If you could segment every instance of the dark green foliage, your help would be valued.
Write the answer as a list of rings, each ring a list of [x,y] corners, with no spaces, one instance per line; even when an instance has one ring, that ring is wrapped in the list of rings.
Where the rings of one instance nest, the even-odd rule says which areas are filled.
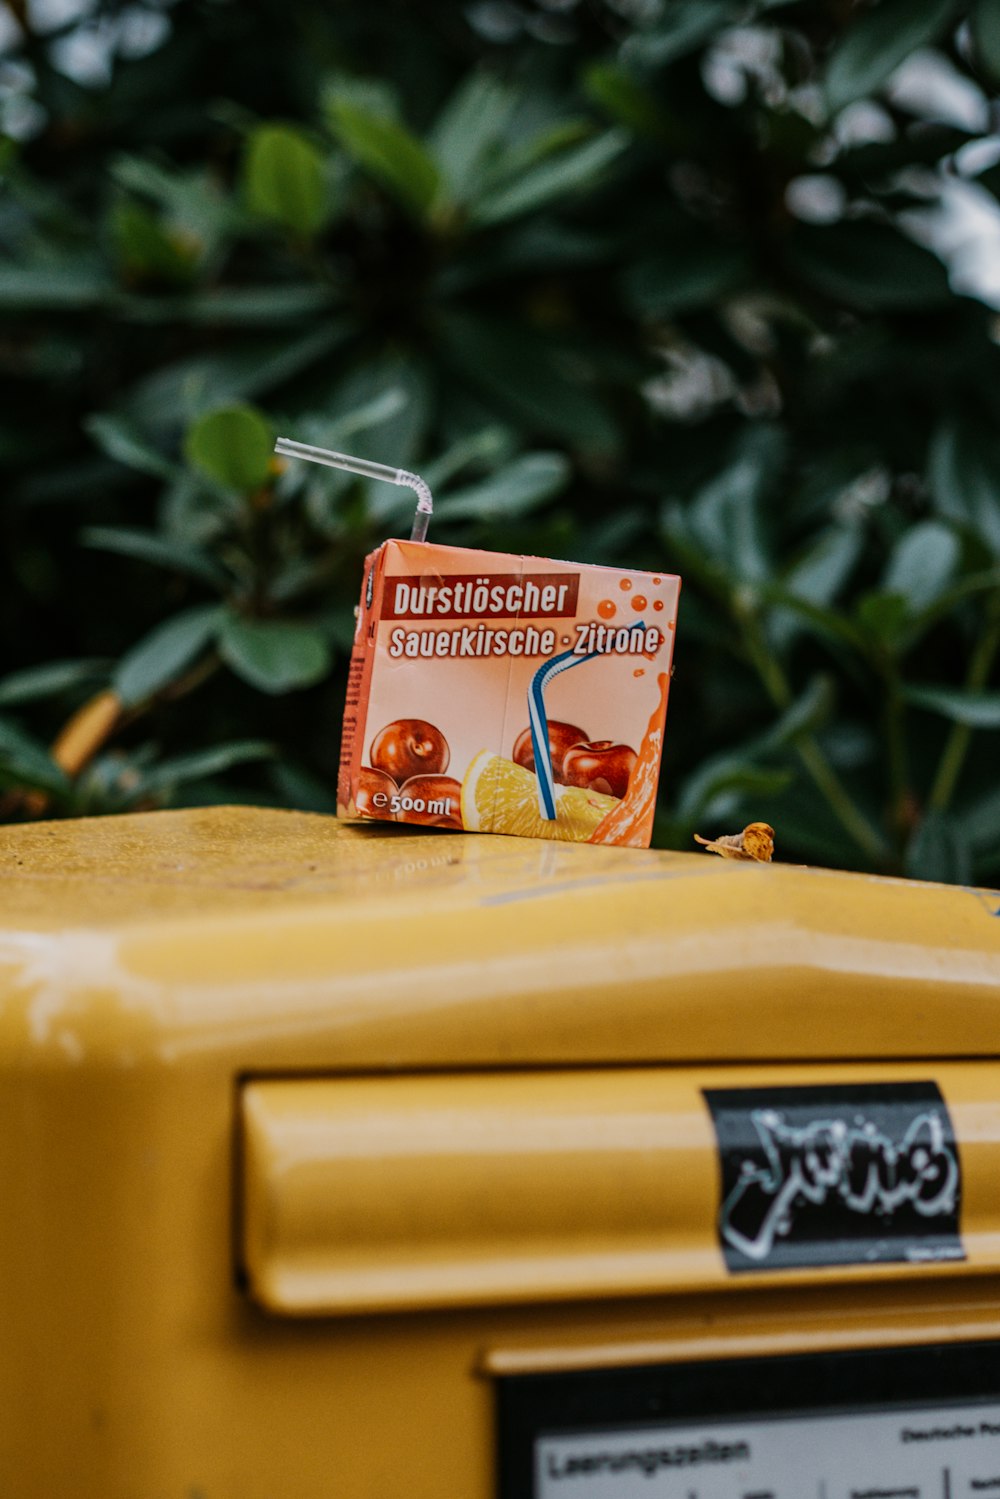
[[[435,540],[682,572],[685,582],[663,776],[659,841],[678,846],[764,818],[777,828],[779,857],[985,883],[999,875],[1000,358],[995,311],[955,285],[920,230],[947,188],[977,169],[982,203],[1000,189],[1000,167],[966,149],[991,129],[984,94],[1000,83],[997,6],[934,0],[669,0],[455,5],[409,0],[363,5],[183,0],[165,8],[106,6],[106,31],[129,53],[126,16],[153,17],[158,41],[115,60],[106,83],[76,84],[59,67],[79,24],[10,42],[18,83],[0,96],[15,138],[3,145],[0,221],[2,544],[0,551],[0,809],[9,816],[121,809],[224,797],[330,809],[352,616],[366,550],[409,526],[410,492],[270,458],[275,432],[419,471],[436,491]],[[59,768],[46,749],[75,709],[110,686],[124,705],[80,767]],[[894,81],[917,49],[965,89],[965,111],[912,104]]]

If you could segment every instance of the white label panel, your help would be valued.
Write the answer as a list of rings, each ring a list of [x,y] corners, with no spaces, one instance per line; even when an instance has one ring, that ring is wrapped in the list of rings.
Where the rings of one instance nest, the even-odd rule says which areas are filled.
[[[753,1419],[721,1423],[640,1426],[586,1434],[541,1436],[535,1443],[535,1499],[1000,1499],[1000,1403],[978,1404],[847,1414]]]

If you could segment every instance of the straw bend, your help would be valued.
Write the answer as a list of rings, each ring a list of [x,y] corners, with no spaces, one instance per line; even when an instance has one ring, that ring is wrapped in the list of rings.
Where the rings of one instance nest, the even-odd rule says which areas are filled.
[[[411,532],[411,540],[420,542],[426,539],[430,517],[433,512],[433,501],[431,489],[419,475],[371,460],[280,437],[275,442],[275,451],[282,456],[297,458],[413,489],[417,496],[417,507]]]

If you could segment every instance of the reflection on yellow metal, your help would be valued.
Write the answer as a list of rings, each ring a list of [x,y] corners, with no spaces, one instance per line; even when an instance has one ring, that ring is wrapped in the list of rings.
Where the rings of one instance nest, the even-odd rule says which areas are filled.
[[[1000,1087],[994,1062],[1000,995],[1000,895],[685,855],[341,825],[306,815],[223,809],[3,829],[0,847],[0,1493],[24,1499],[487,1499],[495,1493],[493,1378],[498,1374],[1000,1335],[996,1182],[1000,1168]],[[702,1088],[857,1080],[933,1080],[947,1103],[962,1163],[962,1261],[730,1275],[717,1245],[718,1159]]]
[[[611,1069],[390,1079],[266,1081],[248,1084],[243,1093],[245,1254],[251,1293],[271,1312],[301,1315],[678,1293],[708,1288],[733,1289],[716,1240],[717,1146],[702,1094],[716,1087],[766,1089],[789,1081],[782,1069]],[[933,1070],[963,1150],[965,1273],[1000,1272],[1000,1201],[996,1189],[995,1123],[982,1135],[983,1121],[1000,1115],[1000,1065],[960,1063]],[[794,1074],[798,1085],[893,1083],[925,1079],[925,1064],[903,1066],[799,1067]],[[866,1281],[913,1277],[913,1265],[898,1262],[800,1270],[799,1281]],[[759,1283],[781,1284],[782,1274],[771,1269]],[[931,1273],[953,1273],[955,1266],[938,1264]]]

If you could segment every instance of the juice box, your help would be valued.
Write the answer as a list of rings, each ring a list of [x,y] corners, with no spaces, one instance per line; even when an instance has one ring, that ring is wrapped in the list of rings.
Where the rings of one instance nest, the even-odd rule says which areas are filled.
[[[650,843],[670,677],[680,580],[672,576],[390,539],[367,558],[350,671],[338,787],[339,815],[551,839],[647,847]]]

